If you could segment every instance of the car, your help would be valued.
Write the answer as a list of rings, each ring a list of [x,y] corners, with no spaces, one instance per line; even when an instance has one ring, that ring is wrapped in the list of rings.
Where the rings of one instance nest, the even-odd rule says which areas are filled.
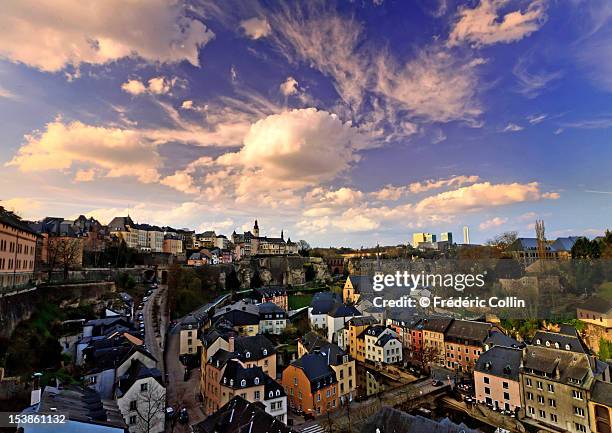
[[[433,379],[431,384],[433,384],[431,385],[437,387],[442,385],[442,382],[440,380],[434,379]]]
[[[143,297],[143,302],[146,302],[148,300],[148,296],[144,296],[146,297]]]
[[[304,414],[304,420],[306,421],[310,420],[314,420],[315,418],[315,416],[311,413],[307,413],[309,412],[305,413]]]
[[[175,411],[173,407],[167,407],[165,413],[167,419],[171,419],[174,417],[175,413]]]
[[[181,424],[187,424],[189,421],[189,416],[188,412],[186,408],[182,408],[179,412],[179,414],[178,419]]]

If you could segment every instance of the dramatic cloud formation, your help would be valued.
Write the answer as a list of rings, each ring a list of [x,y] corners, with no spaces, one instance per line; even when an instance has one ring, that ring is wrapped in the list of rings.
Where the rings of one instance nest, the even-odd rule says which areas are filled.
[[[433,213],[452,214],[462,212],[476,211],[480,209],[530,201],[535,201],[548,198],[555,199],[560,196],[556,193],[545,193],[541,191],[538,182],[523,184],[519,183],[503,184],[492,184],[488,182],[483,182],[464,187],[451,191],[444,192],[424,199],[415,205],[415,211],[429,214]]]
[[[415,182],[405,186],[398,186],[388,185],[381,189],[370,194],[379,200],[388,201],[397,201],[403,196],[410,193],[415,194],[423,193],[429,191],[446,187],[456,187],[477,182],[480,180],[479,176],[472,175],[474,176],[456,176],[446,179],[430,180],[419,182]]]
[[[475,45],[488,45],[498,43],[507,43],[517,41],[538,30],[546,20],[544,0],[533,0],[524,12],[519,10],[510,12],[502,16],[499,15],[499,10],[508,3],[508,0],[481,0],[479,5],[475,8],[461,7],[458,14],[459,18],[450,34],[448,44],[454,45],[464,42],[469,42]]]
[[[293,95],[298,93],[298,83],[293,77],[289,76],[279,87],[282,94],[285,96]]]
[[[219,163],[231,167],[240,166],[256,175],[280,181],[302,182],[306,184],[315,184],[322,181],[330,180],[349,167],[358,157],[354,150],[360,147],[362,140],[357,131],[348,124],[344,123],[334,114],[310,108],[293,110],[269,116],[253,124],[244,140],[244,147],[237,153],[226,154],[219,158]]]
[[[270,34],[271,28],[269,24],[266,19],[254,17],[249,19],[241,21],[240,27],[245,33],[248,37],[255,40],[266,36]]]
[[[52,170],[67,170],[78,164],[85,164],[103,169],[105,177],[133,176],[146,183],[154,182],[159,179],[158,169],[161,165],[161,159],[154,144],[137,132],[115,128],[91,126],[77,121],[65,124],[58,120],[47,124],[44,131],[26,136],[26,141],[17,154],[8,164],[15,166],[25,172]],[[76,180],[90,180],[81,171]]]
[[[70,65],[76,67],[83,63],[103,64],[127,57],[139,57],[152,62],[179,62],[185,60],[194,65],[199,65],[198,50],[213,38],[214,34],[199,21],[186,16],[182,3],[163,0],[136,0],[128,2],[113,0],[101,2],[94,0],[67,0],[60,2],[48,0],[39,1],[25,0],[4,3],[0,21],[0,28],[4,29],[0,44],[0,56],[15,62],[20,62],[44,71],[56,72]]]

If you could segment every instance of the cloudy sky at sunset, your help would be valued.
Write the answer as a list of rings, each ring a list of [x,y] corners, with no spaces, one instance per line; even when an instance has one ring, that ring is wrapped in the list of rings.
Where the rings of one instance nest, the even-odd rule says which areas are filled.
[[[28,217],[92,215],[104,222],[128,212],[136,221],[227,233],[250,227],[257,216],[263,234],[276,235],[281,231],[319,246],[391,244],[410,241],[412,231],[453,231],[460,241],[461,226],[469,225],[473,241],[483,241],[506,229],[532,237],[535,218],[545,219],[548,237],[585,234],[593,237],[612,225],[612,2],[605,0],[364,0],[324,2],[115,0],[8,0],[0,17],[0,204]]]

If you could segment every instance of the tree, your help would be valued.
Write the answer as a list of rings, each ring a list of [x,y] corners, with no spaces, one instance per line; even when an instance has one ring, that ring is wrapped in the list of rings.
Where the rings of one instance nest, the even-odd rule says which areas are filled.
[[[152,387],[152,383],[148,383],[147,389],[138,395],[136,407],[137,419],[137,431],[141,433],[151,433],[164,430],[164,422],[166,398],[165,392],[161,386]],[[157,424],[161,422],[161,426]]]
[[[47,243],[48,261],[50,272],[57,266],[62,268],[64,280],[68,279],[68,276],[70,268],[79,263],[82,257],[82,243],[80,239],[76,238],[49,236]]]
[[[236,271],[232,266],[232,270],[227,275],[225,285],[226,290],[235,291],[239,289],[241,284],[236,272]]]
[[[251,278],[250,283],[250,287],[251,289],[255,289],[263,286],[263,281],[258,271],[257,269]]]
[[[315,269],[313,265],[312,264],[308,264],[304,266],[305,268],[305,281],[308,282],[315,280],[317,274]]]
[[[300,255],[304,257],[308,257],[310,252],[311,248],[310,244],[307,241],[303,240],[299,240],[297,244],[298,244],[298,251]]]
[[[601,256],[600,243],[595,240],[591,241],[585,237],[581,237],[576,240],[575,244],[572,246],[571,253],[573,259],[597,259]]]
[[[509,246],[515,242],[518,237],[518,232],[514,231],[508,231],[502,233],[498,235],[492,239],[488,240],[486,244],[490,246],[494,246],[501,250],[501,251],[505,251]]]

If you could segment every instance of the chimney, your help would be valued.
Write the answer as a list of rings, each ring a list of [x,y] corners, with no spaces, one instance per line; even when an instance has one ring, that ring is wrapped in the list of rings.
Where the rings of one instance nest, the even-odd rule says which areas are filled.
[[[235,339],[235,337],[234,336],[230,336],[228,342],[228,351],[230,352],[234,352],[235,348],[235,343],[234,345]]]

